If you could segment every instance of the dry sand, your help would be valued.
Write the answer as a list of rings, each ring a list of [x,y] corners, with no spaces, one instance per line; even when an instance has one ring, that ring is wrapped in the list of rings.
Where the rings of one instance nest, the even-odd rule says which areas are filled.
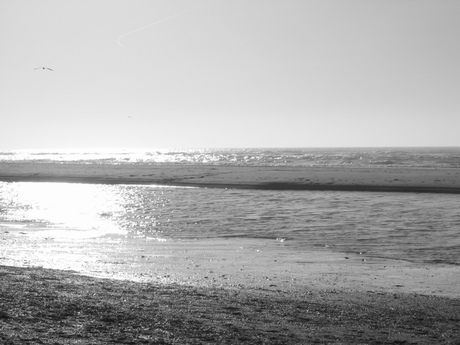
[[[5,345],[20,344],[373,344],[457,344],[460,337],[460,304],[458,300],[413,295],[364,292],[326,291],[321,290],[292,293],[259,289],[226,289],[133,283],[128,281],[104,280],[74,275],[64,271],[19,268],[0,266],[0,342]]]
[[[223,240],[166,242],[87,240],[43,237],[11,230],[3,230],[1,260],[0,265],[0,344],[306,344],[458,344],[460,315],[460,269],[455,266],[424,266],[401,261],[380,259],[315,251],[293,254],[285,242],[250,240],[245,241]],[[43,269],[36,266],[71,269],[75,272]]]

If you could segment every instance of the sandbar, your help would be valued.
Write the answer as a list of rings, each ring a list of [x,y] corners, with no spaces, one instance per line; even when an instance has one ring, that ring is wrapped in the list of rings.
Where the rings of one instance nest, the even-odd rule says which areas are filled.
[[[449,193],[460,194],[460,170],[451,168],[411,168],[377,167],[373,168],[361,167],[356,168],[339,166],[315,167],[239,166],[205,165],[159,164],[152,165],[130,164],[115,164],[40,163],[20,162],[16,163],[2,162],[0,166],[0,181],[15,182],[23,181],[40,182],[66,182],[120,184],[149,184],[225,188],[242,188],[284,190],[326,190],[359,191]]]

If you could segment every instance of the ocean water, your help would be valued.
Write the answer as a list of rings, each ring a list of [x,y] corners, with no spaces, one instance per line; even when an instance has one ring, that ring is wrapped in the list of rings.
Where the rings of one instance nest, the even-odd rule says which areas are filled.
[[[139,238],[176,241],[192,239],[225,238],[241,239],[260,238],[283,242],[291,251],[321,250],[348,253],[361,253],[368,256],[407,260],[420,263],[460,265],[460,199],[458,195],[438,194],[314,191],[277,191],[218,189],[141,185],[115,185],[48,183],[12,183],[0,182],[0,230],[12,228],[51,237],[55,236],[94,237],[110,239],[115,238],[128,241]],[[302,165],[371,165],[460,168],[460,148],[438,149],[375,149],[207,150],[165,150],[129,152],[3,152],[0,161],[29,161],[33,162],[56,161],[64,164],[68,162],[118,164],[161,164],[165,163],[184,164],[269,165],[285,166]]]
[[[149,165],[158,164],[197,164],[247,166],[345,166],[368,167],[393,167],[460,168],[460,147],[431,147],[426,148],[319,148],[261,149],[166,149],[144,150],[67,150],[63,151],[47,150],[0,151],[0,162],[28,161],[33,162],[59,162],[64,164],[68,162],[86,164],[98,163],[111,164],[145,164]]]

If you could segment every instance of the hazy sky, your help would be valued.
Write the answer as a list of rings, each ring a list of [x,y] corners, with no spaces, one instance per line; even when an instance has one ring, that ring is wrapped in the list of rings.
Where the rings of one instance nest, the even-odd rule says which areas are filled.
[[[429,146],[460,146],[460,0],[0,0],[0,149],[85,148],[254,147]],[[41,65],[55,70],[33,70]]]

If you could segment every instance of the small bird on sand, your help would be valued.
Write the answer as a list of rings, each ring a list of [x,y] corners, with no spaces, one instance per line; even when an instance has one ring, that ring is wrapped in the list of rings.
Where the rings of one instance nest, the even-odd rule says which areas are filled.
[[[51,71],[55,71],[53,69],[46,67],[36,67],[38,68],[34,68],[34,70],[41,69],[45,70],[46,69]]]

